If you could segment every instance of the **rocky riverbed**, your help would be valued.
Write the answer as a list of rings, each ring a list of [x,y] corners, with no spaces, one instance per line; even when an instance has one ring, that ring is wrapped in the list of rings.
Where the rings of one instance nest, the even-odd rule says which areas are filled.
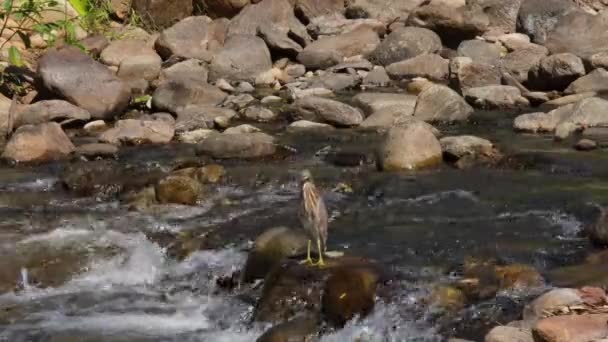
[[[104,34],[86,33],[78,43],[26,49],[16,37],[6,45],[22,49],[27,63],[18,67],[4,62],[0,90],[0,256],[0,341],[453,341],[590,342],[608,338],[608,298],[605,292],[608,233],[606,145],[608,141],[608,13],[605,1],[535,0],[512,1],[458,0],[405,1],[333,0],[191,1],[164,2],[136,0],[126,9],[113,3],[115,21]],[[329,250],[335,252],[324,269],[303,265],[308,238],[298,226],[299,172],[311,169],[329,210]],[[128,24],[128,12],[138,14],[145,29]],[[3,49],[0,60],[10,60]]]

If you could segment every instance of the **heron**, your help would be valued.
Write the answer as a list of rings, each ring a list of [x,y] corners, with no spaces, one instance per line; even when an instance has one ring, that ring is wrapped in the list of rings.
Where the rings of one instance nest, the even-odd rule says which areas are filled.
[[[309,236],[306,263],[313,266],[324,266],[323,254],[326,250],[326,245],[328,233],[328,216],[326,207],[323,199],[320,193],[314,183],[310,170],[303,170],[301,173],[301,193],[300,220],[303,228]],[[314,263],[311,257],[311,245],[313,240],[316,242],[319,259],[317,263]]]

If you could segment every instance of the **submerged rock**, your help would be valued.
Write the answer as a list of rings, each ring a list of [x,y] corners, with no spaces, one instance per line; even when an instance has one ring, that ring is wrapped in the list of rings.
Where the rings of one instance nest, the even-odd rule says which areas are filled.
[[[456,160],[470,154],[491,154],[493,149],[493,144],[488,140],[473,136],[464,135],[462,136],[453,136],[441,138],[440,141],[441,146],[444,156],[449,160]]]
[[[190,177],[175,175],[171,175],[159,181],[155,188],[156,198],[161,203],[170,203],[186,205],[195,205],[200,195],[203,186],[196,180]]]
[[[270,329],[257,339],[256,342],[302,342],[307,341],[317,335],[319,327],[318,324],[318,319],[310,316],[306,316],[304,317],[300,317],[280,324]]]
[[[23,162],[46,161],[64,157],[74,151],[75,147],[61,128],[59,124],[53,122],[36,125],[25,125],[18,128],[14,133],[6,145],[1,157],[18,162]]]

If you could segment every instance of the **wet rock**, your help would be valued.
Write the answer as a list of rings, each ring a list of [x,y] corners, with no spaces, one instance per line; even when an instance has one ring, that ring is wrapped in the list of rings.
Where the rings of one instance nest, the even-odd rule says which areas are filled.
[[[604,338],[608,335],[608,326],[606,323],[608,320],[608,314],[588,314],[584,315],[572,315],[552,317],[541,320],[533,327],[534,340],[541,342],[586,342]]]
[[[572,53],[586,60],[595,54],[606,51],[605,43],[608,39],[608,12],[604,11],[598,15],[594,15],[578,12],[573,12],[562,18],[548,35],[545,45],[552,54],[567,53]]]
[[[85,54],[79,48],[69,47],[48,51],[38,62],[38,74],[41,78],[45,87],[70,102],[88,111],[92,118],[99,119],[110,118],[126,109],[130,98],[130,89],[124,82],[119,79],[108,69]]]
[[[208,61],[216,50],[223,45],[225,38],[225,33],[227,22],[225,19],[212,20],[205,16],[195,16],[186,18],[161,32],[155,43],[156,50],[163,59],[167,59],[172,56],[196,59]]]
[[[503,71],[508,73],[514,77],[518,82],[527,83],[530,70],[531,70],[538,66],[541,60],[548,55],[548,49],[539,45],[531,44],[526,47],[511,52],[502,58],[500,66]]]
[[[461,136],[453,136],[441,138],[439,141],[444,155],[448,160],[457,160],[469,154],[488,154],[492,152],[493,148],[493,144],[488,140],[473,136],[467,135]]]
[[[13,101],[0,93],[0,149],[4,147],[5,141],[9,134],[9,130],[12,133],[13,122],[11,110],[13,106]]]
[[[160,203],[169,203],[187,205],[195,205],[199,197],[202,190],[202,185],[196,180],[190,177],[174,175],[171,175],[159,181],[155,188],[155,191],[157,199]]]
[[[264,41],[258,37],[246,35],[233,35],[228,38],[225,43],[223,48],[214,56],[209,66],[209,77],[212,81],[222,78],[231,81],[242,81],[255,82],[258,75],[272,68],[272,62],[269,50]]]
[[[380,41],[377,33],[368,27],[362,27],[355,30],[336,36],[322,38],[305,47],[303,51],[298,54],[297,60],[310,69],[322,69],[330,67],[342,62],[345,58],[357,55],[364,55],[373,51],[378,45]]]
[[[464,6],[456,8],[437,3],[432,2],[415,9],[408,19],[408,23],[413,26],[417,26],[427,28],[436,32],[441,38],[444,43],[448,43],[456,45],[462,41],[468,39],[472,39],[484,33],[488,27],[489,23],[489,18],[480,8],[472,6]]]
[[[291,132],[295,132],[308,130],[321,131],[333,130],[335,128],[328,124],[313,122],[304,120],[300,120],[292,123],[286,129]]]
[[[596,149],[598,146],[596,142],[592,140],[588,139],[581,139],[576,143],[574,147],[576,150],[583,151],[588,151]]]
[[[575,131],[583,128],[606,125],[608,122],[608,113],[605,112],[608,107],[608,101],[597,97],[590,98],[584,99],[576,103],[572,109],[571,115],[564,120],[560,121],[555,128],[557,136],[557,131],[561,130],[566,132],[566,136]]]
[[[308,96],[296,100],[294,107],[297,116],[306,120],[325,122],[336,125],[343,126],[358,126],[363,120],[363,115],[359,109],[353,107],[338,101],[314,96]]]
[[[204,105],[189,105],[177,111],[177,115],[176,126],[175,125],[176,132],[185,132],[205,128],[212,128],[218,118],[226,119],[228,122],[237,116],[237,112],[231,109]]]
[[[573,54],[565,53],[548,56],[541,59],[538,65],[530,70],[528,83],[531,88],[541,90],[563,90],[571,83],[580,77],[585,75],[585,68],[581,59]]]
[[[140,120],[128,119],[126,120],[120,120],[110,129],[101,134],[99,139],[103,142],[117,145],[122,144],[134,145],[145,144],[161,144],[170,142],[174,135],[175,129],[173,124],[162,121]]]
[[[390,107],[384,108],[374,112],[370,115],[361,123],[361,127],[368,128],[388,128],[399,124],[404,122],[408,119],[416,120],[412,116],[414,110],[415,102],[413,102],[411,106],[407,107]]]
[[[191,1],[177,0],[166,1],[156,0],[133,0],[131,4],[133,10],[146,24],[158,27],[166,27],[174,23],[191,15],[193,11],[193,6]]]
[[[517,26],[518,32],[521,32],[531,37],[533,42],[539,44],[543,44],[547,38],[547,34],[553,29],[562,17],[576,10],[576,6],[571,1],[565,0],[551,0],[547,1],[541,0],[527,0],[522,2],[518,15],[517,22]]]
[[[416,27],[403,27],[392,32],[366,57],[373,63],[379,65],[387,66],[394,63],[399,62],[422,55],[438,53],[442,47],[440,37],[432,31],[428,29]]]
[[[356,316],[360,317],[364,317],[371,312],[375,303],[376,289],[379,278],[373,269],[367,268],[346,268],[335,271],[327,281],[323,292],[322,305],[322,311],[328,322],[337,327],[342,327],[348,321]]]
[[[487,342],[534,342],[531,330],[514,327],[504,326],[497,326],[490,331],[485,337],[484,341]]]
[[[167,111],[172,113],[176,113],[188,106],[196,105],[203,106],[213,106],[221,103],[225,99],[227,95],[216,87],[203,83],[192,80],[183,80],[181,81],[167,81],[160,84],[153,94],[152,99],[152,103],[154,108],[161,111]]]
[[[287,322],[282,323],[270,329],[257,339],[256,342],[303,342],[307,341],[317,334],[318,330],[318,319],[309,316],[305,317],[296,318]]]
[[[258,279],[263,279],[274,268],[284,261],[284,259],[305,254],[309,238],[302,230],[296,230],[283,227],[276,227],[268,230],[257,237],[254,244],[254,248],[250,253],[244,268],[242,278],[244,282],[248,283]]]
[[[467,299],[464,293],[459,289],[455,287],[449,286],[438,286],[432,291],[430,300],[432,305],[443,310],[452,311],[457,311],[463,308],[466,304]]]
[[[400,80],[403,79],[412,79],[418,77],[423,77],[432,80],[439,81],[443,81],[447,80],[449,72],[449,61],[436,54],[424,54],[409,59],[391,64],[385,68],[391,78]]]
[[[254,126],[246,124],[244,124],[237,126],[228,128],[222,133],[227,134],[239,134],[250,133],[261,132],[261,129],[258,128]]]
[[[241,110],[254,103],[256,100],[252,95],[248,94],[241,94],[239,95],[231,95],[227,97],[223,103],[223,106],[227,108],[232,108],[236,110]]]
[[[523,312],[523,317],[524,321],[531,322],[533,323],[542,318],[546,312],[550,312],[561,307],[578,305],[582,304],[582,300],[577,290],[564,288],[565,289],[554,289],[542,295],[526,306]]]
[[[500,45],[486,42],[481,40],[473,39],[475,40],[467,40],[460,43],[457,50],[458,56],[471,58],[474,63],[477,63],[491,65],[497,65],[501,57],[501,53],[502,53]]]
[[[595,245],[604,246],[608,245],[608,211],[604,208],[600,208],[600,215],[593,224],[587,227],[586,232],[590,239]]]
[[[194,4],[195,11],[202,11],[206,14],[213,18],[221,18],[223,17],[230,18],[239,13],[240,10],[249,4],[250,4],[250,0],[218,0],[208,1],[196,0]]]
[[[608,72],[604,69],[597,69],[571,83],[568,87],[564,92],[567,94],[579,93],[592,92],[608,92]]]
[[[2,157],[17,162],[39,162],[62,158],[74,151],[75,147],[57,123],[52,122],[35,125],[25,125],[18,128],[13,134],[5,147]]]
[[[225,159],[232,158],[255,158],[269,156],[276,152],[276,148],[275,139],[271,136],[264,133],[228,134],[222,134],[216,133],[210,135],[197,146],[197,152],[210,155],[215,158]]]
[[[60,100],[44,100],[25,106],[17,111],[13,123],[13,127],[16,128],[25,125],[32,125],[49,122],[50,121],[55,121],[61,124],[66,123],[88,121],[91,117],[89,112],[66,101]]]
[[[528,265],[518,264],[512,264],[510,265],[494,267],[500,283],[500,290],[509,290],[531,288],[538,288],[544,285],[544,279],[534,267]]]
[[[111,157],[115,156],[118,152],[118,147],[114,145],[110,144],[98,143],[91,143],[87,144],[81,145],[75,149],[75,153],[82,156],[90,158],[103,157]]]
[[[259,106],[254,106],[246,108],[242,113],[241,116],[246,119],[262,122],[271,121],[277,118],[278,115],[270,109]]]
[[[407,170],[417,169],[434,165],[440,163],[442,155],[441,145],[431,130],[423,124],[415,121],[410,122],[410,123],[395,127],[390,128],[383,144],[380,149],[378,157],[378,164],[379,168],[386,171]]]
[[[433,121],[448,122],[465,120],[471,115],[473,111],[472,107],[467,104],[466,101],[450,88],[442,85],[434,85],[425,89],[419,94],[413,117],[426,121]]]
[[[529,102],[526,98],[522,96],[519,89],[511,86],[495,85],[480,87],[467,89],[464,93],[466,100],[474,106],[478,108],[494,109],[495,108],[513,108],[529,106]]]

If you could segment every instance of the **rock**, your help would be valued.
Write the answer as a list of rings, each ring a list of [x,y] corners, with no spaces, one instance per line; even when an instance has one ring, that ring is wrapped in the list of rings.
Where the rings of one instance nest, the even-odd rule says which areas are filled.
[[[0,93],[0,149],[4,148],[5,140],[8,137],[9,133],[12,133],[13,121],[11,109],[13,106],[13,101]]]
[[[367,57],[372,63],[385,66],[421,55],[438,53],[442,47],[440,37],[429,29],[414,27],[403,27],[391,32]]]
[[[480,155],[492,153],[493,145],[490,141],[478,137],[467,135],[461,136],[453,136],[441,138],[439,141],[444,155],[448,160],[456,160],[461,158],[466,155],[475,154]]]
[[[259,106],[253,106],[245,109],[241,116],[246,119],[262,122],[271,121],[277,118],[278,115],[270,109]]]
[[[475,63],[464,63],[460,65],[453,65],[457,63],[459,58],[469,58],[467,57],[459,57],[452,60],[452,66],[450,71],[453,75],[451,77],[451,83],[457,87],[463,93],[467,90],[473,88],[483,87],[501,84],[501,76],[498,68],[492,65]]]
[[[335,128],[328,124],[313,122],[304,120],[300,120],[292,123],[287,127],[287,131],[291,132],[295,132],[308,130],[321,131],[332,130]]]
[[[155,80],[159,75],[161,71],[161,67],[162,59],[155,53],[144,55],[137,55],[123,59],[117,71],[117,76],[124,80],[132,80],[143,79],[147,81]]]
[[[166,27],[178,21],[191,15],[193,11],[192,1],[176,0],[165,1],[159,0],[132,0],[131,3],[132,9],[138,17],[142,19],[146,23],[155,27]]]
[[[176,132],[183,132],[195,130],[203,128],[212,128],[216,119],[220,117],[228,120],[229,121],[237,116],[237,112],[231,109],[212,106],[200,105],[189,105],[177,111]]]
[[[96,120],[88,123],[84,125],[83,129],[88,133],[91,134],[96,134],[104,131],[108,128],[106,123],[102,120]]]
[[[318,334],[318,320],[309,316],[305,317],[299,317],[287,322],[281,323],[271,328],[256,340],[256,342],[279,342],[302,341],[307,341]]]
[[[391,107],[385,108],[375,112],[369,116],[361,123],[361,127],[366,128],[389,128],[403,122],[407,119],[413,119],[412,116],[414,109],[415,102],[413,102],[411,107],[406,107],[402,108],[396,107]]]
[[[532,266],[521,264],[510,264],[512,265],[500,266],[496,266],[495,271],[500,282],[499,287],[502,290],[519,290],[527,288],[541,288],[544,284],[544,279],[536,269]]]
[[[166,80],[175,81],[182,81],[191,80],[195,82],[207,83],[208,79],[208,71],[206,65],[202,61],[195,59],[190,59],[174,64],[162,70],[159,78],[161,82]]]
[[[600,68],[595,70],[571,83],[564,91],[567,94],[579,93],[594,92],[600,93],[603,92],[608,92],[608,72],[604,69]]]
[[[576,143],[574,147],[576,150],[583,151],[588,151],[596,149],[598,146],[596,142],[592,140],[588,139],[581,139]]]
[[[52,122],[35,125],[25,125],[18,128],[13,134],[5,147],[2,157],[17,162],[40,162],[62,158],[74,151],[75,147],[57,123]]]
[[[534,323],[541,318],[542,318],[545,312],[549,312],[566,306],[574,306],[582,304],[582,300],[577,290],[564,288],[565,289],[554,289],[542,295],[526,306],[523,312],[523,319],[528,322]]]
[[[359,82],[358,77],[348,74],[325,73],[321,75],[312,79],[309,84],[309,88],[325,88],[334,91],[338,91],[355,87]]]
[[[272,68],[272,62],[270,52],[263,40],[255,36],[243,35],[234,35],[227,39],[222,50],[217,53],[213,58],[209,66],[209,76],[212,81],[221,78],[231,81],[242,81],[255,82],[256,78],[259,74]]]
[[[539,45],[531,44],[526,47],[516,50],[507,54],[501,61],[500,65],[503,72],[506,72],[513,76],[518,82],[527,83],[530,70],[531,70],[538,66],[541,60],[548,55],[548,49]]]
[[[121,114],[128,106],[130,98],[130,88],[103,65],[95,61],[77,48],[71,47],[66,47],[55,50],[51,50],[41,57],[38,63],[38,74],[41,78],[45,87],[75,105],[88,111],[93,119],[103,119],[110,118],[117,114]]]
[[[396,63],[390,64],[386,69],[391,78],[396,79],[411,79],[417,77],[423,77],[432,80],[439,81],[443,81],[447,80],[449,72],[449,61],[436,54],[424,54]]]
[[[593,224],[589,225],[586,229],[586,233],[593,244],[599,246],[604,246],[608,245],[608,212],[605,208],[600,208],[600,215]]]
[[[341,327],[356,316],[363,318],[370,313],[373,308],[375,303],[376,289],[379,277],[373,270],[365,268],[346,268],[335,271],[327,281],[323,292],[322,305],[322,311],[326,319],[333,325],[337,327]]]
[[[250,4],[250,0],[216,0],[208,1],[198,0],[194,2],[194,7],[195,11],[203,12],[213,18],[230,18],[239,13],[240,10],[249,4]]]
[[[205,16],[196,16],[186,18],[182,20],[170,27],[162,31],[155,43],[155,47],[158,53],[163,59],[167,59],[172,56],[196,59],[208,61],[212,57],[214,52],[222,46],[224,42],[227,23],[225,19],[212,20]]]
[[[387,109],[391,109],[400,110],[404,112],[409,112],[408,116],[412,115],[417,100],[416,96],[404,94],[392,93],[359,93],[352,98],[354,104],[359,107],[368,115]]]
[[[129,38],[131,39],[125,39],[112,41],[100,54],[100,61],[106,65],[118,67],[124,59],[132,57],[142,56],[144,58],[152,55],[154,56],[158,56],[152,48],[147,40],[143,39]]]
[[[596,69],[599,68],[608,69],[608,51],[606,52],[601,52],[593,54],[589,59],[592,68]]]
[[[437,3],[432,2],[417,8],[408,18],[408,24],[426,28],[438,33],[444,43],[456,46],[463,40],[472,39],[483,34],[489,26],[489,18],[479,7],[471,6],[464,6],[456,8]]]
[[[274,268],[285,260],[283,259],[305,254],[309,238],[302,230],[298,229],[297,230],[284,227],[276,227],[268,230],[257,237],[254,244],[254,248],[248,256],[243,272],[242,280],[246,283],[252,282],[258,279],[264,279],[270,272]]]
[[[501,48],[499,44],[494,44],[479,40],[475,39],[476,40],[466,40],[460,43],[457,50],[458,56],[471,58],[474,63],[486,64],[491,65],[497,65],[501,57]]]
[[[196,180],[190,177],[174,175],[171,175],[159,181],[155,188],[157,200],[161,203],[169,203],[187,205],[195,205],[200,195],[202,188],[201,184]]]
[[[548,113],[539,112],[523,114],[514,119],[514,129],[518,131],[539,132],[553,132],[558,123],[570,116],[572,112],[573,104],[567,105],[554,110]]]
[[[261,99],[260,102],[262,104],[268,105],[269,104],[274,104],[283,102],[283,100],[281,97],[277,96],[269,95],[271,96],[267,96]]]
[[[545,342],[587,342],[605,338],[608,334],[608,326],[606,323],[608,320],[608,314],[587,314],[583,315],[572,315],[552,317],[541,320],[534,326],[533,333],[535,337],[534,341]]]
[[[264,133],[227,134],[222,134],[216,133],[211,135],[200,143],[197,147],[197,152],[207,154],[215,158],[221,159],[240,158],[255,158],[269,156],[276,152],[276,148],[275,139],[271,136]]]
[[[303,51],[298,54],[297,60],[310,69],[322,69],[330,67],[342,62],[345,58],[357,55],[365,55],[373,51],[378,45],[380,41],[377,33],[368,27],[360,27],[358,29],[336,36],[322,38],[305,47]]]
[[[87,53],[88,54],[93,57],[96,58],[100,57],[101,52],[109,45],[108,39],[104,36],[100,34],[91,35],[83,39],[79,42]]]
[[[517,19],[521,4],[524,0],[503,1],[499,0],[474,0],[472,4],[483,8],[483,12],[489,17],[489,29],[495,29],[501,32],[508,33],[516,32]]]
[[[102,157],[111,157],[115,156],[118,152],[118,147],[114,145],[110,144],[100,143],[91,143],[87,144],[81,145],[76,148],[74,152],[79,155],[91,158]]]
[[[297,116],[306,120],[326,122],[332,124],[340,126],[358,126],[363,120],[363,115],[360,110],[341,102],[316,96],[308,96],[296,100],[294,104],[294,109]]]
[[[417,169],[434,165],[440,163],[442,156],[441,145],[431,130],[421,123],[413,121],[405,125],[390,128],[383,144],[380,149],[378,158],[379,168],[386,171],[407,170]]]
[[[585,75],[585,68],[581,59],[573,54],[567,53],[562,53],[549,56],[541,59],[538,65],[531,69],[529,75],[529,86],[534,89],[543,90],[563,90],[571,83],[580,77]]]
[[[114,127],[104,132],[100,137],[100,141],[117,145],[121,144],[136,145],[149,143],[152,144],[158,144],[167,143],[171,141],[174,135],[174,125],[163,121],[153,121],[143,120],[127,119],[117,121]]]
[[[271,23],[260,24],[258,30],[259,36],[265,41],[271,51],[276,54],[293,57],[297,56],[298,53],[302,51],[303,47],[289,37],[289,31],[287,27],[277,27]]]
[[[571,115],[560,121],[556,126],[556,133],[559,129],[564,130],[565,128],[560,126],[566,126],[566,136],[576,130],[588,127],[603,126],[608,124],[608,114],[606,110],[608,107],[608,101],[597,97],[591,97],[593,98],[588,98],[576,103],[572,109]]]
[[[383,87],[388,86],[391,82],[390,78],[384,67],[376,66],[363,78],[362,83],[362,87]]]
[[[430,296],[430,301],[433,307],[448,311],[456,311],[460,310],[464,308],[466,304],[466,298],[464,293],[459,289],[455,287],[451,286],[442,286],[444,285],[434,288]]]
[[[478,108],[492,109],[495,108],[512,108],[529,106],[529,101],[521,95],[520,90],[515,87],[499,85],[493,85],[489,86],[481,87],[467,89],[464,93],[466,100],[474,106]]]
[[[361,13],[360,17],[377,19],[386,25],[392,23],[401,18],[407,18],[411,12],[423,2],[422,0],[353,0],[348,2],[346,11],[350,18],[353,18],[355,13]]]
[[[604,11],[597,15],[592,15],[578,12],[573,12],[562,18],[548,35],[545,45],[552,54],[567,53],[572,53],[587,61],[594,55],[600,53],[608,51],[605,43],[608,39],[608,12]]]
[[[190,144],[196,144],[202,142],[216,132],[216,131],[209,129],[196,129],[191,131],[179,132],[177,134],[177,138],[180,142]]]
[[[301,19],[302,18],[308,22],[317,17],[328,15],[336,13],[341,13],[344,9],[345,2],[341,0],[295,0],[295,9]]]
[[[547,37],[548,32],[552,31],[561,18],[570,13],[576,10],[576,6],[570,1],[566,0],[527,0],[522,2],[518,15],[517,22],[517,31],[523,33],[531,37],[533,42],[543,45]]]
[[[364,27],[372,30],[379,35],[384,35],[386,32],[386,26],[380,21],[373,19],[347,19],[341,14],[335,13],[335,14],[318,17],[313,19],[307,27],[308,31],[314,36],[319,38],[344,34]]]
[[[254,126],[246,124],[244,124],[226,129],[223,133],[226,134],[238,134],[251,133],[260,132],[262,131],[258,128]]]
[[[212,106],[220,104],[226,98],[227,94],[215,87],[205,83],[198,82],[194,80],[189,80],[173,81],[169,80],[161,83],[152,95],[152,103],[153,107],[160,111],[168,111],[172,113],[176,113],[185,107],[194,105],[203,106]]]
[[[61,100],[44,100],[23,107],[15,113],[15,117],[13,123],[13,127],[16,128],[25,125],[34,125],[54,121],[61,123],[69,123],[77,121],[86,121],[90,120],[91,116],[89,112],[85,110],[75,106],[68,102]]]
[[[531,330],[527,329],[523,329],[514,327],[504,326],[497,326],[490,331],[485,337],[484,341],[487,342],[534,342]]]
[[[466,120],[472,114],[473,110],[458,94],[446,86],[440,85],[434,85],[425,89],[419,94],[416,106],[414,112],[414,117],[426,121],[438,121],[449,122]]]

